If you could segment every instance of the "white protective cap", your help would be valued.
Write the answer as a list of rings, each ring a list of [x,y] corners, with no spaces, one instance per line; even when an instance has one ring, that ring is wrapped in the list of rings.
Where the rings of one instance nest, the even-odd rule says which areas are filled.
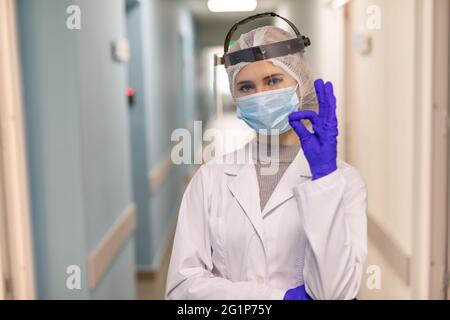
[[[300,100],[302,109],[317,109],[317,98],[312,77],[309,66],[305,60],[303,53],[298,53],[265,60],[271,61],[274,65],[283,69],[294,78],[298,82],[300,90]],[[229,48],[229,53],[243,49],[282,41],[296,38],[295,35],[275,26],[264,26],[252,30],[241,35],[234,45]],[[230,90],[233,96],[235,96],[234,90],[236,75],[250,62],[242,62],[226,68],[229,79]]]

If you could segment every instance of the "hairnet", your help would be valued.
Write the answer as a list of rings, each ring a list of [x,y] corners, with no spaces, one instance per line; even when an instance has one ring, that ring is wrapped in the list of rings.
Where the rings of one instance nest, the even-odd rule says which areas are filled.
[[[317,99],[314,88],[312,76],[308,65],[304,58],[303,53],[298,53],[265,60],[270,61],[276,66],[281,68],[294,78],[298,82],[300,90],[300,97],[301,107],[305,109],[317,109]],[[230,47],[229,52],[232,52],[252,47],[278,42],[295,38],[296,36],[278,27],[272,26],[264,26],[252,30],[246,33],[241,35],[234,45]],[[242,62],[226,68],[228,74],[231,93],[235,96],[234,88],[237,74],[250,62]]]

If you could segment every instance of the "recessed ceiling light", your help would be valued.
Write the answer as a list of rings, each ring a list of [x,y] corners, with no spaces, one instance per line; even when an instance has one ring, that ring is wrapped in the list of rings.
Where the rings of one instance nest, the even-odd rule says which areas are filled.
[[[254,11],[257,6],[257,0],[208,0],[208,9],[212,12],[243,12]]]
[[[337,9],[342,7],[346,5],[350,0],[329,0],[328,2],[329,6],[333,8],[333,9]]]

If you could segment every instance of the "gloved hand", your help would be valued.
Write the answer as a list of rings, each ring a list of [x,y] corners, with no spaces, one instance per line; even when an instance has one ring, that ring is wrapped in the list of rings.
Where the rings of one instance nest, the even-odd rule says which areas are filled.
[[[285,295],[283,300],[314,300],[306,293],[305,286],[303,285],[289,290],[288,290]]]
[[[301,142],[303,151],[308,162],[312,173],[312,179],[316,180],[328,175],[337,170],[337,146],[338,126],[336,112],[336,99],[333,92],[333,85],[329,82],[325,83],[320,79],[314,83],[319,103],[319,114],[311,110],[305,110],[292,113],[289,116],[289,122],[299,137]],[[305,119],[311,121],[314,133],[309,132],[301,120]]]

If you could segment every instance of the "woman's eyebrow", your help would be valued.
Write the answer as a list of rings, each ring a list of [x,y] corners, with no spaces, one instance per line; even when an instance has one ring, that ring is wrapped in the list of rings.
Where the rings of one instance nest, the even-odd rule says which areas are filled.
[[[281,73],[275,73],[277,74],[272,74],[267,76],[263,78],[264,81],[270,79],[274,77],[279,77],[279,76],[283,77],[285,75]],[[255,82],[248,80],[244,80],[239,82],[238,81],[237,85],[248,84],[252,84]]]
[[[241,81],[237,83],[237,85],[246,84],[253,84],[253,82],[252,81],[244,80],[245,81]]]
[[[280,76],[284,76],[283,74],[279,73],[275,74],[272,74],[268,76],[267,76],[262,80],[267,80],[271,78]]]

